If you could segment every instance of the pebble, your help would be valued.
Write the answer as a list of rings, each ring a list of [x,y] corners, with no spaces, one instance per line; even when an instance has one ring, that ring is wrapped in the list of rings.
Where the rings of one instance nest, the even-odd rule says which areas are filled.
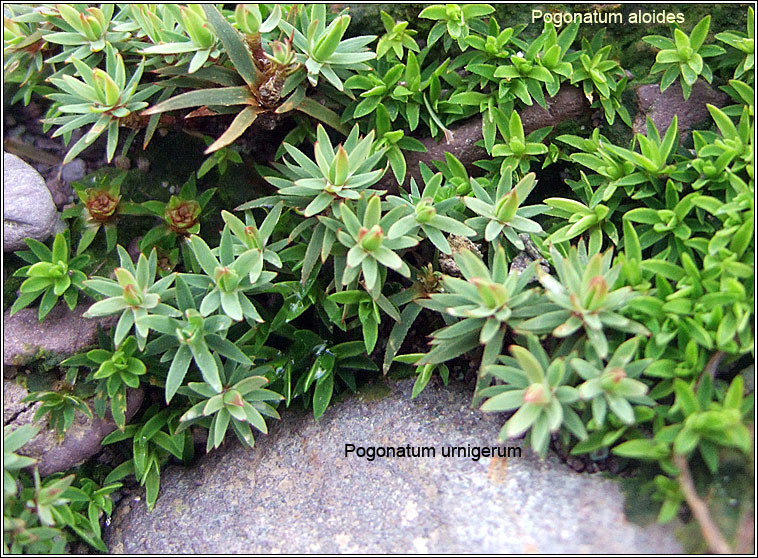
[[[54,231],[58,220],[58,216],[55,204],[42,176],[30,165],[15,155],[4,152],[3,175],[3,233],[4,251],[11,251],[26,248],[25,238],[32,238],[44,242]]]
[[[129,170],[131,167],[131,158],[127,157],[118,156],[114,158],[113,165],[118,168],[124,170]]]
[[[146,172],[148,171],[150,167],[150,160],[144,157],[138,157],[136,160],[136,164],[138,169],[142,172]]]
[[[86,172],[86,163],[82,160],[77,158],[66,164],[61,167],[59,173],[62,180],[68,183],[74,182],[84,177]]]

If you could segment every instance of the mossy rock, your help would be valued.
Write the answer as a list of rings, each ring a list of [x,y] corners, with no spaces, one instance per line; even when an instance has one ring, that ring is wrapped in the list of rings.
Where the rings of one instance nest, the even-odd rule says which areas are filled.
[[[23,308],[11,317],[7,311],[3,316],[5,326],[3,336],[3,361],[6,366],[22,366],[41,361],[41,369],[53,367],[67,357],[97,344],[97,327],[110,327],[114,325],[118,316],[111,316],[101,319],[89,319],[82,316],[90,304],[82,300],[73,312],[60,300],[43,321],[38,321],[38,308]]]

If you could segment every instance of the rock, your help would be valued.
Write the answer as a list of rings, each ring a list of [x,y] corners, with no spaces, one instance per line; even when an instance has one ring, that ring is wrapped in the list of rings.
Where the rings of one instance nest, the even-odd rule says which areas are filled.
[[[441,252],[438,259],[439,268],[444,273],[456,277],[462,277],[462,273],[454,259],[454,255],[462,250],[466,250],[470,251],[481,258],[482,254],[478,245],[466,237],[451,234],[447,237],[452,253],[448,255]]]
[[[58,216],[55,205],[43,178],[28,164],[13,154],[4,152],[3,201],[3,251],[12,251],[26,248],[24,238],[32,238],[44,242],[52,233],[58,221]]]
[[[504,418],[470,409],[471,392],[458,385],[428,388],[411,401],[412,379],[391,386],[390,394],[382,399],[352,398],[329,409],[318,423],[309,414],[286,411],[281,422],[274,421],[267,437],[258,433],[255,449],[245,449],[235,441],[201,458],[191,467],[169,466],[162,472],[160,494],[153,512],[147,512],[143,497],[133,495],[122,499],[103,535],[111,553],[589,553],[681,553],[670,527],[633,525],[625,519],[620,485],[609,479],[576,473],[552,455],[542,462],[525,449],[522,456],[505,459],[441,457],[442,447],[492,446]],[[434,446],[436,457],[366,459],[344,454],[347,443],[357,446]]]
[[[41,136],[34,139],[34,146],[41,150],[48,151],[52,153],[56,153],[61,151],[65,154],[66,147],[61,140],[62,138],[53,139],[46,136]]]
[[[125,170],[129,170],[131,167],[131,159],[128,157],[124,157],[120,155],[115,157],[113,161],[114,166],[119,169]]]
[[[18,415],[28,408],[28,404],[20,402],[29,392],[21,385],[4,377],[3,382],[3,413],[4,425],[8,424]]]
[[[755,370],[754,365],[751,364],[740,372],[740,374],[743,378],[744,382],[744,393],[747,395],[755,392]]]
[[[73,312],[61,300],[50,312],[41,323],[38,318],[38,307],[23,308],[11,317],[8,309],[3,316],[4,329],[3,334],[3,364],[7,366],[20,366],[40,358],[55,358],[62,359],[97,343],[97,326],[108,327],[114,326],[119,316],[110,316],[100,320],[81,317],[89,306],[88,302],[80,300],[79,304]]]
[[[59,171],[60,178],[65,182],[70,183],[81,179],[85,175],[86,169],[86,163],[81,159],[75,159],[63,165],[62,165]]]
[[[538,261],[540,266],[545,273],[550,273],[549,263],[542,255],[537,247],[533,242],[530,235],[526,233],[519,233],[518,236],[524,245],[524,249],[518,253],[510,263],[509,273],[515,272],[520,274],[534,261]],[[537,278],[533,275],[529,282],[536,282]]]
[[[437,170],[431,161],[436,160],[445,162],[445,153],[447,152],[454,156],[468,169],[472,168],[474,162],[488,157],[485,149],[474,144],[482,138],[482,124],[481,117],[476,117],[468,120],[459,125],[452,126],[450,130],[452,136],[448,138],[443,137],[439,142],[433,138],[426,138],[421,140],[427,150],[426,152],[405,151],[407,170],[405,184],[406,190],[412,177],[419,185],[423,184],[419,167],[419,162],[423,162],[432,169]],[[382,184],[382,189],[386,189],[391,193],[398,193],[398,186],[393,173],[387,173]]]
[[[646,116],[651,118],[661,136],[665,134],[674,116],[678,117],[678,129],[680,136],[680,143],[685,137],[687,132],[696,124],[710,120],[710,115],[705,104],[711,104],[722,108],[730,99],[725,93],[715,90],[702,80],[698,80],[693,86],[690,96],[685,102],[681,87],[678,81],[661,93],[659,84],[641,85],[636,89],[638,112],[633,123],[633,129],[635,133],[646,134]]]
[[[590,105],[583,92],[580,88],[563,84],[554,97],[546,97],[547,110],[543,108],[536,102],[532,105],[524,108],[519,112],[524,130],[525,135],[544,127],[557,125],[564,121],[580,119],[588,114],[590,110]]]
[[[47,428],[45,416],[35,423],[41,427],[40,432],[17,452],[37,459],[36,465],[41,476],[67,470],[97,454],[103,449],[100,444],[103,438],[117,428],[108,413],[103,420],[94,413],[92,419],[77,411],[72,425],[66,433],[64,438],[60,439],[55,430]],[[11,426],[12,431],[26,424],[34,424],[33,417],[40,403],[24,403],[20,401],[30,393],[14,381],[3,380],[4,426]],[[128,387],[126,421],[130,420],[142,403],[144,396],[143,389],[134,390]],[[91,399],[87,404],[93,408]]]
[[[139,246],[143,237],[142,235],[135,237],[134,236],[127,247],[127,252],[130,256],[133,262],[136,263],[138,260],[141,253]]]

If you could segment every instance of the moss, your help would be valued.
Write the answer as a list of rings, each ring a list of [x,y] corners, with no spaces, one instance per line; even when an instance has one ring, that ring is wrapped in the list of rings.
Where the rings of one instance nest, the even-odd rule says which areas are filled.
[[[369,34],[380,36],[385,33],[379,12],[384,11],[388,13],[397,21],[406,21],[410,23],[409,27],[417,31],[416,39],[425,38],[435,22],[431,20],[418,18],[418,14],[423,10],[426,5],[418,3],[388,4],[355,4],[336,5],[341,8],[347,7],[352,18],[350,27],[347,32],[348,36],[364,35]]]
[[[417,370],[415,366],[397,362],[394,362],[387,374],[388,378],[399,381],[408,378],[412,378],[417,376]]]
[[[392,393],[392,389],[384,378],[377,378],[377,379],[362,386],[358,390],[364,401],[373,401],[385,398]]]
[[[591,123],[590,118],[575,119],[568,119],[561,122],[554,127],[549,137],[554,139],[555,137],[566,134],[582,136],[587,136],[587,131],[591,129]]]
[[[631,13],[641,10],[648,13],[655,12],[683,13],[685,21],[681,26],[688,33],[701,18],[711,14],[710,37],[727,29],[745,29],[747,4],[532,4],[505,4],[495,4],[494,15],[502,27],[512,27],[519,24],[527,24],[520,37],[528,41],[538,36],[542,30],[542,23],[532,21],[532,10],[539,10],[544,13],[553,12],[585,13],[597,10],[620,13],[627,22]],[[580,26],[579,37],[592,38],[601,28],[605,29],[608,44],[612,44],[624,67],[632,70],[636,67],[641,70],[634,75],[646,75],[655,55],[655,51],[641,41],[642,37],[652,34],[670,35],[669,24],[652,24],[613,25],[587,24]],[[340,8],[347,7],[353,19],[348,33],[381,35],[385,32],[379,15],[383,9],[397,20],[410,21],[413,29],[419,31],[417,38],[425,38],[434,21],[417,18],[425,4],[409,3],[405,4],[354,4],[336,5]],[[643,61],[639,57],[642,50],[646,55]]]
[[[724,451],[724,460],[720,465],[719,475],[709,476],[702,462],[693,464],[693,474],[696,483],[708,484],[709,499],[708,503],[709,511],[714,522],[730,544],[735,544],[740,520],[745,515],[752,515],[752,479],[739,464],[739,458],[732,450]],[[643,464],[638,467],[634,476],[622,480],[620,486],[625,496],[624,513],[631,522],[643,526],[654,525],[660,505],[651,499],[652,487],[649,481],[658,471],[653,465]],[[700,525],[691,515],[680,515],[680,520],[684,522],[678,524],[675,533],[685,552],[695,554],[708,552],[708,547],[702,536]]]
[[[607,137],[614,145],[624,146],[630,143],[634,134],[632,129],[624,123],[622,119],[617,114],[613,125],[609,125],[603,116],[603,123],[601,126],[601,133]],[[622,95],[622,102],[627,109],[633,121],[637,112],[636,101],[636,96],[634,92],[631,88],[627,88]]]
[[[27,366],[29,369],[44,373],[48,372],[56,368],[60,363],[71,355],[58,353],[53,351],[48,351],[39,346],[29,344],[24,347],[27,351],[14,360],[13,365],[18,366]]]
[[[9,309],[17,298],[16,294],[24,278],[20,277],[12,277],[12,271],[7,270],[8,277],[4,283],[3,311]]]
[[[32,370],[29,374],[23,375],[22,384],[27,390],[31,392],[46,391],[54,389],[57,381],[56,375],[51,374],[36,370]]]
[[[671,36],[672,32],[670,24],[631,24],[602,26],[606,37],[605,44],[613,45],[613,54],[619,61],[624,69],[631,71],[637,81],[641,83],[657,82],[659,75],[650,76],[649,72],[658,51],[643,41],[643,37],[655,34]],[[727,29],[744,29],[746,24],[746,7],[736,4],[613,4],[614,10],[622,15],[627,23],[631,13],[641,11],[649,13],[656,12],[683,13],[685,22],[680,26],[687,34],[706,15],[711,15],[711,21],[708,42],[714,42],[713,36],[718,33]],[[601,29],[600,25],[580,25],[578,37],[586,37],[589,41]],[[572,8],[577,12],[585,12],[596,9],[596,5],[582,5]]]

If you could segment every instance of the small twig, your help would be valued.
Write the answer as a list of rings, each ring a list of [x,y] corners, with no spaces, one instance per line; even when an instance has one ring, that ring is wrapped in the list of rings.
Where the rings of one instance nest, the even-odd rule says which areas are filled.
[[[704,369],[714,380],[720,364],[726,353],[722,351],[716,351],[711,357],[706,365]]]
[[[4,149],[20,157],[51,166],[52,167],[60,164],[62,160],[58,157],[46,151],[39,149],[34,146],[27,143],[20,139],[13,137],[4,139]]]
[[[107,260],[102,260],[92,271],[90,274],[90,277],[94,276],[105,264]]]
[[[711,375],[711,379],[715,379],[716,374],[719,366],[726,353],[722,351],[716,351],[710,358],[704,367],[703,372],[698,379],[697,384],[694,389],[697,390],[705,374]]]
[[[699,523],[703,536],[711,551],[720,554],[731,554],[733,552],[711,517],[706,504],[698,495],[694,485],[686,457],[680,454],[674,454],[673,458],[675,464],[680,471],[678,478],[679,485],[684,496],[695,518]]]
[[[736,553],[741,554],[750,554],[754,552],[754,538],[755,528],[752,510],[748,510],[743,516],[738,529],[736,548]]]
[[[738,529],[736,538],[735,547],[736,552],[742,554],[753,554],[755,546],[754,501],[752,506],[748,506],[744,513],[743,517]],[[754,457],[754,453],[750,452],[748,471],[752,471],[755,475]],[[747,425],[750,432],[750,437],[753,441],[754,446],[754,423]]]

